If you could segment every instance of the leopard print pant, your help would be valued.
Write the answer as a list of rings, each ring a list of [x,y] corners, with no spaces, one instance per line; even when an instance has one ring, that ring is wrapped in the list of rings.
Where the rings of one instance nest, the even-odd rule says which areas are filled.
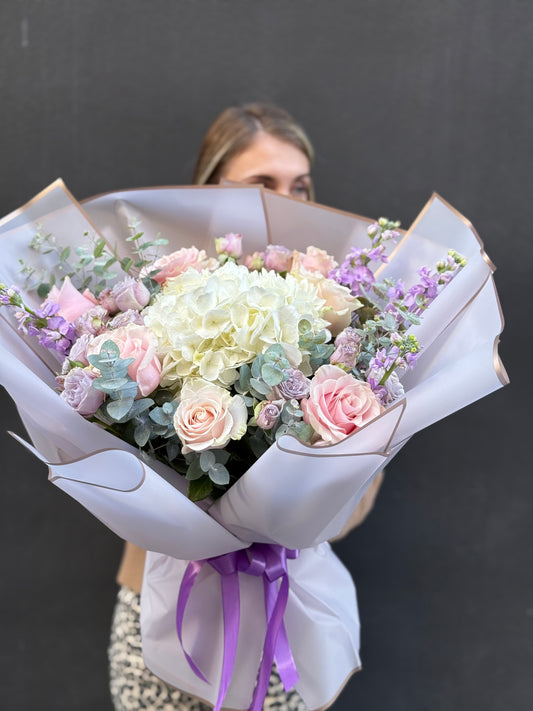
[[[115,711],[213,711],[210,707],[195,698],[168,685],[148,670],[143,661],[141,649],[140,618],[140,596],[126,587],[120,587],[113,616],[109,649],[110,689]],[[266,699],[262,711],[307,711],[307,707],[295,690],[286,692],[274,667],[271,675]]]

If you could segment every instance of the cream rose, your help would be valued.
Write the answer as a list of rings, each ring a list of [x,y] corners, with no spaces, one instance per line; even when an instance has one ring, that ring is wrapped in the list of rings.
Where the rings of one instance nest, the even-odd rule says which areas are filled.
[[[329,324],[329,329],[333,336],[337,335],[345,328],[350,325],[352,312],[361,306],[361,302],[354,296],[353,296],[348,288],[330,279],[323,276],[317,271],[312,272],[307,270],[300,265],[291,274],[296,280],[304,280],[312,284],[316,289],[319,297],[325,301],[325,305],[323,317]]]
[[[134,359],[128,368],[128,375],[137,382],[139,394],[144,397],[152,392],[161,382],[161,365],[156,353],[157,339],[146,327],[133,324],[104,332],[92,340],[87,349],[87,355],[98,354],[104,342],[111,339],[120,349],[120,357],[124,359],[130,358]]]
[[[246,432],[247,428],[248,411],[243,398],[239,395],[232,396],[228,390],[199,378],[186,381],[180,393],[180,401],[174,416],[174,427],[183,445],[182,452],[186,454],[192,451],[201,452],[210,449],[222,448],[232,439],[237,440],[242,438]]]
[[[304,421],[313,427],[320,439],[319,444],[333,444],[339,442],[359,428],[379,415],[382,409],[369,384],[358,380],[352,375],[333,365],[323,365],[316,372],[311,382],[309,398],[301,401],[301,407],[304,413]]]

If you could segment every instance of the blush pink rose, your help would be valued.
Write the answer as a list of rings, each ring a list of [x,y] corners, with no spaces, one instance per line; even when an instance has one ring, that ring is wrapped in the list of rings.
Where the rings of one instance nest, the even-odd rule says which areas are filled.
[[[333,365],[323,365],[316,372],[311,382],[309,398],[301,401],[301,408],[304,413],[303,419],[307,424],[311,425],[320,439],[317,444],[333,444],[339,442],[376,417],[382,412],[382,408],[368,383],[358,380],[352,375]]]
[[[219,255],[226,255],[235,259],[238,259],[242,254],[242,235],[238,233],[226,233],[223,237],[215,238],[215,246],[216,250]]]
[[[178,276],[191,267],[198,271],[200,271],[205,268],[213,270],[219,266],[216,259],[208,258],[204,250],[199,250],[195,247],[180,249],[168,255],[163,256],[154,262],[149,270],[160,270],[153,277],[154,280],[162,284],[170,278]]]
[[[324,277],[328,276],[329,272],[337,266],[335,259],[324,250],[312,246],[308,246],[305,254],[298,253],[298,260],[295,255],[293,262],[293,271],[296,260],[298,261],[304,269],[313,272],[320,272]]]
[[[293,251],[281,245],[267,245],[264,258],[264,267],[269,270],[273,270],[277,272],[289,272],[291,269],[293,257]]]
[[[66,321],[72,323],[80,316],[96,305],[97,301],[90,291],[86,289],[82,294],[72,284],[69,277],[66,277],[60,289],[55,286],[49,292],[46,302],[51,301],[59,304],[60,308],[58,314],[63,317]]]
[[[180,393],[180,401],[174,416],[174,427],[183,445],[182,452],[186,454],[192,451],[200,452],[210,449],[216,449],[224,447],[231,439],[237,440],[243,437],[247,428],[248,411],[244,399],[239,395],[232,396],[228,390],[212,383],[199,378],[186,381]]]
[[[156,354],[157,339],[146,327],[134,324],[126,326],[104,332],[92,340],[87,351],[87,355],[98,354],[105,340],[111,340],[119,347],[121,359],[131,358],[135,360],[128,366],[128,375],[138,384],[138,394],[144,397],[151,393],[159,384],[161,380],[161,364]]]

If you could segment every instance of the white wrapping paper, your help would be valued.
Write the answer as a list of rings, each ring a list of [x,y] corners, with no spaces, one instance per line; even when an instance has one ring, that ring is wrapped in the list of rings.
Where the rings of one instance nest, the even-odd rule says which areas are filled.
[[[222,632],[219,574],[205,565],[190,598],[184,620],[184,642],[211,683],[202,682],[190,669],[175,635],[176,596],[187,562],[242,549],[257,541],[301,549],[300,558],[288,562],[290,593],[284,620],[300,679],[296,688],[311,710],[330,704],[352,672],[359,668],[359,624],[354,585],[326,541],[340,532],[373,478],[417,431],[507,383],[507,376],[496,351],[503,321],[492,276],[493,269],[471,224],[435,194],[380,271],[386,276],[401,276],[408,284],[416,279],[416,268],[437,262],[452,247],[467,257],[468,262],[425,313],[422,324],[412,329],[424,348],[415,369],[403,378],[407,395],[378,418],[337,445],[313,449],[291,437],[282,437],[207,511],[186,499],[184,479],[162,464],[141,460],[133,448],[77,414],[54,392],[54,357],[18,334],[4,312],[0,321],[0,381],[15,401],[38,456],[48,464],[50,481],[73,497],[120,536],[149,551],[142,595],[142,631],[144,660],[154,672],[172,684],[213,704],[217,698],[221,664]],[[136,218],[147,236],[159,234],[169,240],[168,251],[193,244],[211,253],[213,238],[230,231],[243,232],[248,253],[272,243],[302,249],[310,244],[327,248],[339,261],[353,244],[366,247],[368,219],[280,196],[259,187],[193,187],[132,190],[104,195],[78,204],[58,180],[29,204],[0,222],[0,282],[21,284],[17,259],[29,260],[27,246],[39,222],[63,244],[85,243],[84,231],[99,233],[126,255],[127,225]],[[261,580],[241,573],[241,621],[236,668],[224,705],[237,710],[249,707],[266,627]],[[39,303],[32,294],[28,303]]]

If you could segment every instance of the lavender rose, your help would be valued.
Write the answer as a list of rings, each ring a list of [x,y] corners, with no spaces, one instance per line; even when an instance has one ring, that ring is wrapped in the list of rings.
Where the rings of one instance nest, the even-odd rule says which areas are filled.
[[[112,290],[112,294],[118,307],[121,311],[125,311],[132,309],[139,311],[149,303],[150,299],[150,293],[146,286],[141,282],[131,277],[127,277],[115,285]]]
[[[257,415],[256,419],[258,427],[264,430],[268,430],[272,428],[278,419],[281,411],[278,405],[273,402],[265,401],[260,411]]]
[[[300,400],[309,396],[310,386],[310,380],[299,370],[295,368],[289,368],[283,372],[284,374],[289,377],[273,389],[276,397],[280,397],[285,400],[289,400],[293,399]]]
[[[84,416],[92,415],[98,410],[104,399],[104,393],[91,387],[93,381],[96,375],[82,368],[75,367],[63,378],[63,390],[60,395],[62,399],[66,401],[68,405]]]

